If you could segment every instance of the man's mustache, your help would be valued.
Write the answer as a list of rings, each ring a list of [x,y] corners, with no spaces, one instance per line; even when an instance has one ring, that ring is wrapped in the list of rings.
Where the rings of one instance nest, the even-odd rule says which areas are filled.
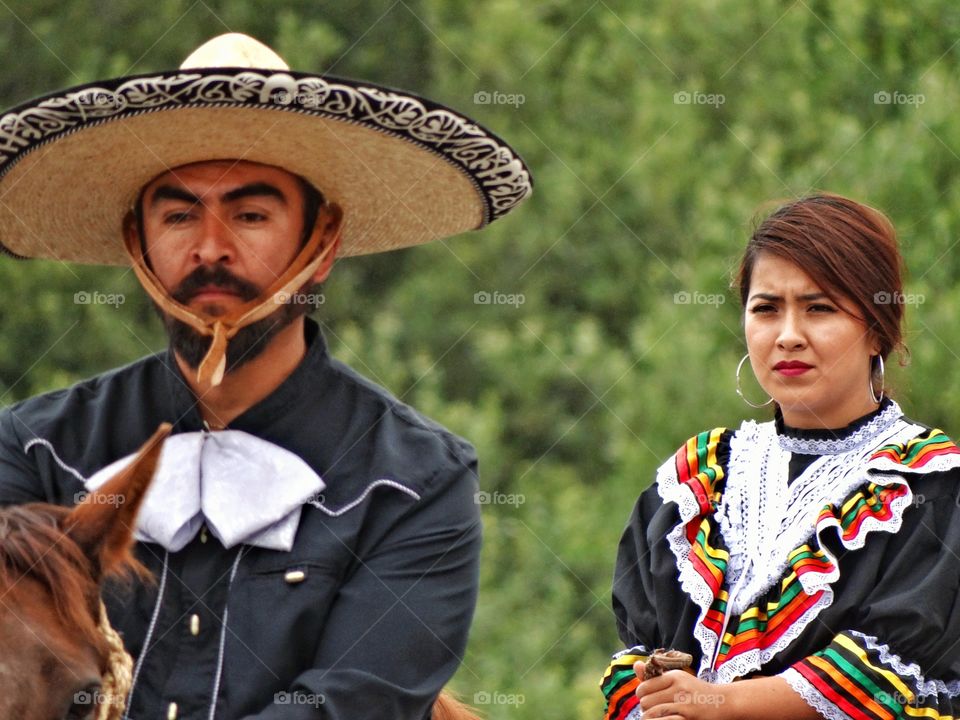
[[[244,301],[252,300],[261,294],[260,288],[252,283],[237,276],[219,264],[212,266],[199,266],[185,278],[180,283],[171,294],[174,300],[182,304],[187,304],[203,288],[217,287],[236,294]]]

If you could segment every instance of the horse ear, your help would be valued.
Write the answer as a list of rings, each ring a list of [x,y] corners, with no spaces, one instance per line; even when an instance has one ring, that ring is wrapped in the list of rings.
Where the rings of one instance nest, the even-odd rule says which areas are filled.
[[[163,423],[141,448],[132,462],[95,491],[88,494],[63,520],[62,528],[91,559],[95,575],[99,578],[111,573],[135,566],[130,555],[137,514],[145,497],[156,468],[164,441],[173,428],[169,423]]]

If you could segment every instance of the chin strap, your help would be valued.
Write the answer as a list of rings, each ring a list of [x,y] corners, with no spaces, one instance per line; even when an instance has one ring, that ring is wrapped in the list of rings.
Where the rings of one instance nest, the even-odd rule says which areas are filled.
[[[218,386],[222,381],[226,368],[226,353],[228,341],[242,328],[270,315],[300,290],[315,273],[327,256],[337,244],[342,226],[342,216],[338,212],[334,217],[333,239],[317,254],[324,233],[318,228],[314,230],[310,239],[283,274],[274,281],[259,297],[245,303],[222,316],[215,316],[197,312],[172,298],[146,263],[140,241],[133,233],[125,234],[124,243],[134,271],[144,288],[162,311],[187,324],[200,333],[213,338],[209,350],[197,369],[197,382],[202,389]]]

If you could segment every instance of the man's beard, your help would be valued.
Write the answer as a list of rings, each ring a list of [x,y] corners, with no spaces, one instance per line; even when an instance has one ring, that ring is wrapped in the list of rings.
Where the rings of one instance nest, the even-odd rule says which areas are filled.
[[[312,304],[291,302],[279,306],[273,313],[240,329],[228,342],[226,356],[226,371],[230,372],[258,357],[268,346],[272,339],[295,320],[313,309]],[[186,306],[201,288],[215,286],[237,294],[244,303],[259,297],[262,291],[255,285],[233,274],[221,265],[198,267],[179,284],[171,294],[173,299]],[[197,369],[209,350],[213,337],[201,334],[190,325],[167,314],[154,304],[166,328],[171,346],[182,360],[193,369]],[[214,305],[201,307],[201,311],[210,316],[222,315],[226,311]]]

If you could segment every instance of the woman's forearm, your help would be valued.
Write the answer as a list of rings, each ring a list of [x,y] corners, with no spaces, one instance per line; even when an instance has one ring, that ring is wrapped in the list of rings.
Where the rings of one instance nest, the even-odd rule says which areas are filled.
[[[723,715],[731,720],[767,720],[771,718],[780,718],[784,720],[818,720],[822,717],[782,678],[774,676],[755,678],[731,683],[727,689],[728,706],[729,712]]]

